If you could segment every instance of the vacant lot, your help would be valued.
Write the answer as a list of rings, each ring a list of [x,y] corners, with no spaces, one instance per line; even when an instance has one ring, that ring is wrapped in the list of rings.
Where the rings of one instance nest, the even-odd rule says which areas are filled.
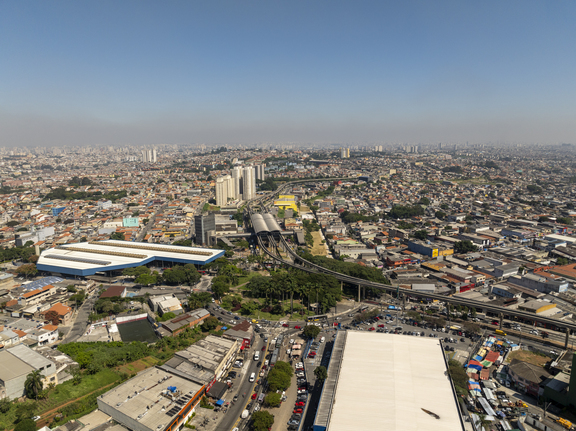
[[[311,233],[311,234],[314,240],[314,245],[312,246],[310,251],[312,255],[317,256],[326,256],[327,254],[326,248],[324,244],[322,244],[323,239],[322,238],[320,232],[316,231],[312,232]]]
[[[117,372],[124,372],[128,374],[138,373],[143,370],[153,366],[160,362],[159,359],[149,356],[144,358],[143,358],[134,362],[130,363],[117,367]]]
[[[514,358],[534,365],[541,366],[545,365],[551,359],[550,357],[528,351],[520,350],[512,352],[508,355],[508,362],[511,362]]]

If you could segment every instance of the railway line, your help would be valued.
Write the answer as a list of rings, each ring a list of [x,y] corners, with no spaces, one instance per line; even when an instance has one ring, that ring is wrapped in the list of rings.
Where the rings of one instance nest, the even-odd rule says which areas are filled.
[[[422,293],[381,283],[361,279],[336,272],[306,260],[296,253],[279,233],[261,230],[255,234],[261,250],[273,259],[286,266],[311,273],[323,273],[328,274],[345,283],[357,286],[359,297],[361,287],[368,287],[390,293],[399,292],[404,298],[407,296],[429,300],[436,300],[460,306],[473,307],[477,310],[482,310],[498,315],[501,329],[503,319],[519,318],[533,322],[538,322],[554,328],[560,328],[560,332],[565,332],[565,348],[568,347],[570,334],[576,332],[576,324],[560,320],[535,315],[525,311],[487,304],[483,302],[458,297],[427,293]],[[302,183],[339,180],[345,178],[331,178],[315,180],[305,180],[286,183],[276,191],[262,196],[249,202],[246,208],[246,215],[250,218],[254,213],[253,204],[263,205],[267,200],[271,200],[275,195],[282,192],[295,183]],[[293,257],[293,262],[282,258],[279,253],[280,246]],[[272,252],[264,242],[264,238],[273,248]],[[279,244],[275,239],[278,238]]]

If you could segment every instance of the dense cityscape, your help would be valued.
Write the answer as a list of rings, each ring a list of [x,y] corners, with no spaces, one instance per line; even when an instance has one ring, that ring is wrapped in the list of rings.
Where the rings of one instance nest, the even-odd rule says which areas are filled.
[[[568,0],[404,1],[252,1],[100,0],[96,2],[32,1],[0,2],[0,314],[0,431],[576,431],[576,55],[576,2]]]
[[[411,394],[413,378],[423,380],[407,405],[419,409],[427,428],[464,429],[523,426],[567,427],[573,417],[572,374],[576,300],[576,240],[573,236],[575,165],[573,145],[434,144],[408,145],[189,145],[160,145],[153,148],[111,147],[4,149],[0,153],[2,266],[0,300],[2,310],[0,390],[3,428],[22,427],[31,421],[36,428],[114,427],[139,431],[187,428],[215,430],[250,429],[353,429],[360,418],[344,413],[342,405],[356,405],[365,426],[379,422],[388,429],[418,429],[405,415],[366,410],[367,399],[378,396],[386,403],[397,404],[399,394],[377,395],[383,385],[403,384]],[[362,387],[366,398],[359,403],[349,385]],[[371,369],[373,360],[382,361],[382,372]],[[407,369],[395,357],[410,357]]]

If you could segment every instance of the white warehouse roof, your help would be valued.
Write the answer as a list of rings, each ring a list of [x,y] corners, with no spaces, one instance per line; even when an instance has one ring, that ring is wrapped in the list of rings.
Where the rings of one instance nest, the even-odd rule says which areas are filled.
[[[46,250],[41,253],[37,263],[37,269],[44,271],[83,276],[92,275],[97,272],[117,270],[143,265],[156,260],[184,264],[206,264],[224,255],[224,250],[181,246],[110,240],[106,241],[98,241],[68,244]]]
[[[443,430],[463,430],[463,426],[449,378],[442,348],[438,339],[366,332],[348,331],[339,333],[337,337],[346,337],[330,415],[327,431],[371,430],[379,429],[390,431]],[[438,419],[422,410],[423,409],[438,415]],[[338,365],[330,363],[330,367]]]

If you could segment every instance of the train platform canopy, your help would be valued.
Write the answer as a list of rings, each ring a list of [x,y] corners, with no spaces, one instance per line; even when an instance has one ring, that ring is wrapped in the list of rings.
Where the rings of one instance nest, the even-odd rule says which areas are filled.
[[[106,272],[144,265],[154,261],[160,261],[178,264],[188,264],[203,265],[211,262],[220,257],[224,256],[224,250],[135,242],[108,240],[106,241],[98,241],[68,244],[43,251],[38,259],[37,266],[38,270],[48,272],[81,276],[93,275],[99,272]]]

